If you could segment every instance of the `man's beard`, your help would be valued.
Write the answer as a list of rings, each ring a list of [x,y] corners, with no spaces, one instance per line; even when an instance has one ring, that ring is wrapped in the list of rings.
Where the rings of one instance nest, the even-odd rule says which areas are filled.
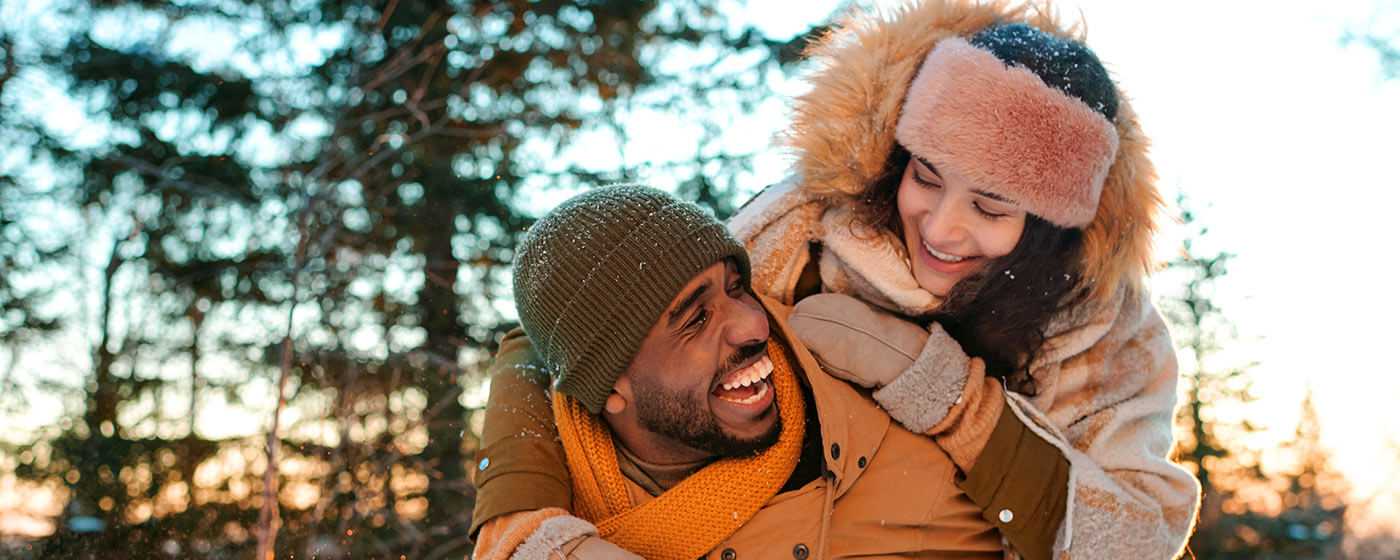
[[[722,457],[739,457],[758,454],[778,442],[782,426],[780,415],[768,431],[754,438],[746,439],[726,433],[713,416],[706,401],[695,402],[689,393],[668,390],[650,376],[640,376],[634,384],[638,420],[644,429],[696,449]],[[716,373],[716,378],[730,371],[745,361],[767,351],[767,343],[757,343],[738,349]]]

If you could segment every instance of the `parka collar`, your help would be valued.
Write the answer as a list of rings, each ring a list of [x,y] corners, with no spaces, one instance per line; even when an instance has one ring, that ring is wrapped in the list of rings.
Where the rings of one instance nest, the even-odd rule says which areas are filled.
[[[857,194],[880,175],[895,144],[895,130],[906,92],[925,57],[940,40],[954,36],[966,37],[996,22],[1019,21],[1083,42],[1080,26],[1062,27],[1057,14],[1049,6],[1000,2],[976,3],[963,0],[931,0],[903,5],[886,11],[851,13],[820,43],[809,50],[811,90],[794,101],[792,124],[782,137],[782,144],[795,155],[795,171],[803,177],[800,188],[832,205],[854,204]],[[1162,204],[1156,185],[1157,176],[1147,154],[1149,142],[1140,130],[1135,113],[1120,88],[1120,106],[1116,123],[1119,136],[1119,150],[1108,174],[1095,216],[1085,232],[1081,286],[1088,290],[1088,301],[1109,302],[1121,289],[1131,294],[1141,291],[1146,274],[1154,265],[1152,241]]]

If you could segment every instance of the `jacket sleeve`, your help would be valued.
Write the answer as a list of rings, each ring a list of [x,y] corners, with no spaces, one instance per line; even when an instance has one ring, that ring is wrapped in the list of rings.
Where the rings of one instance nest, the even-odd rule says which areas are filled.
[[[489,369],[492,382],[484,417],[481,445],[476,457],[473,480],[477,491],[470,534],[475,535],[486,522],[504,514],[548,508],[570,509],[572,489],[563,451],[553,419],[549,378],[523,331],[517,328],[505,336]]]
[[[915,427],[933,436],[965,473],[960,485],[1019,553],[1027,557],[1173,557],[1179,553],[1191,531],[1199,501],[1199,485],[1190,474],[1170,461],[1177,375],[1174,352],[1163,322],[1144,300],[1145,310],[1132,301],[1102,331],[1089,328],[1079,331],[1085,349],[1036,367],[1036,380],[1054,380],[1041,402],[1048,412],[984,375],[981,360],[960,355],[917,360],[914,367],[874,395],[894,418],[936,418]],[[966,378],[954,405],[930,415],[926,403],[947,398],[927,393],[948,379]]]
[[[928,344],[905,372],[872,395],[889,413],[907,427],[930,435],[958,466],[957,484],[981,510],[983,518],[998,528],[1007,543],[1023,557],[1035,560],[1050,558],[1065,516],[1069,490],[1070,462],[1059,449],[1031,431],[1007,404],[1004,390],[998,381],[985,375],[983,360],[967,357],[956,344]],[[946,336],[939,331],[932,338]]]
[[[602,539],[594,525],[559,508],[547,508],[501,515],[485,523],[479,532],[472,558],[479,560],[552,560],[558,558],[573,560],[641,560],[638,556]]]
[[[812,229],[820,220],[824,207],[820,201],[812,198],[796,186],[796,177],[789,177],[783,181],[767,187],[746,203],[727,222],[727,227],[745,247],[749,254],[752,269],[750,281],[754,291],[789,306],[794,305],[803,286],[802,277],[814,259],[809,241],[814,241]],[[808,292],[814,290],[807,281]]]
[[[957,484],[981,510],[984,519],[998,528],[1006,540],[1024,558],[1038,560],[1051,558],[1059,531],[1065,518],[1069,493],[1070,462],[1055,446],[1031,432],[1010,407],[1001,407],[1001,413],[984,449],[977,458],[975,465],[957,475]]]
[[[1146,296],[1125,302],[1109,330],[1087,350],[1048,366],[1061,385],[1048,413],[1019,395],[1008,393],[1008,404],[1032,431],[1061,450],[1070,463],[1070,505],[1055,548],[1073,557],[1175,557],[1181,553],[1194,524],[1200,503],[1200,485],[1193,475],[1170,460],[1178,375],[1175,352],[1164,322]]]

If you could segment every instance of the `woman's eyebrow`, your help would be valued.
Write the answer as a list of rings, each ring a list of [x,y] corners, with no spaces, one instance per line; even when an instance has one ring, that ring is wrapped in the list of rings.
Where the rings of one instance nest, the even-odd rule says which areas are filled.
[[[1002,195],[988,191],[982,190],[974,190],[975,194],[998,201],[1016,205],[1016,202]]]
[[[1003,195],[985,190],[978,189],[973,191],[975,194],[1001,202],[1012,204],[1017,204],[1015,201]],[[919,163],[928,168],[929,171],[941,178],[941,176],[936,169],[934,165],[924,158],[917,156],[913,156]]]
[[[941,173],[940,175],[934,165],[927,160],[923,158],[918,156],[914,156],[915,159],[928,169],[928,170],[941,178]]]

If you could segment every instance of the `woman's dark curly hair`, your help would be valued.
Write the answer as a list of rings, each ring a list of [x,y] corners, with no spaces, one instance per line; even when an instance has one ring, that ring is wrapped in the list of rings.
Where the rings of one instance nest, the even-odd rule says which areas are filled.
[[[1035,394],[1036,388],[1028,368],[1044,341],[1049,320],[1082,302],[1086,294],[1080,276],[1083,230],[1059,227],[1028,213],[1023,233],[1011,253],[990,261],[978,273],[958,282],[929,320],[940,322],[970,356],[980,357],[986,362],[988,374],[1007,381],[1009,388],[1025,394]],[[969,40],[974,45],[992,53],[1008,65],[1022,65],[1037,75],[1048,85],[1082,101],[1113,122],[1119,105],[1115,88],[1097,57],[1084,45],[1020,23],[998,25],[981,31]],[[861,195],[858,221],[887,228],[904,238],[897,204],[899,185],[912,155],[901,146],[896,146],[886,163],[884,171]]]

